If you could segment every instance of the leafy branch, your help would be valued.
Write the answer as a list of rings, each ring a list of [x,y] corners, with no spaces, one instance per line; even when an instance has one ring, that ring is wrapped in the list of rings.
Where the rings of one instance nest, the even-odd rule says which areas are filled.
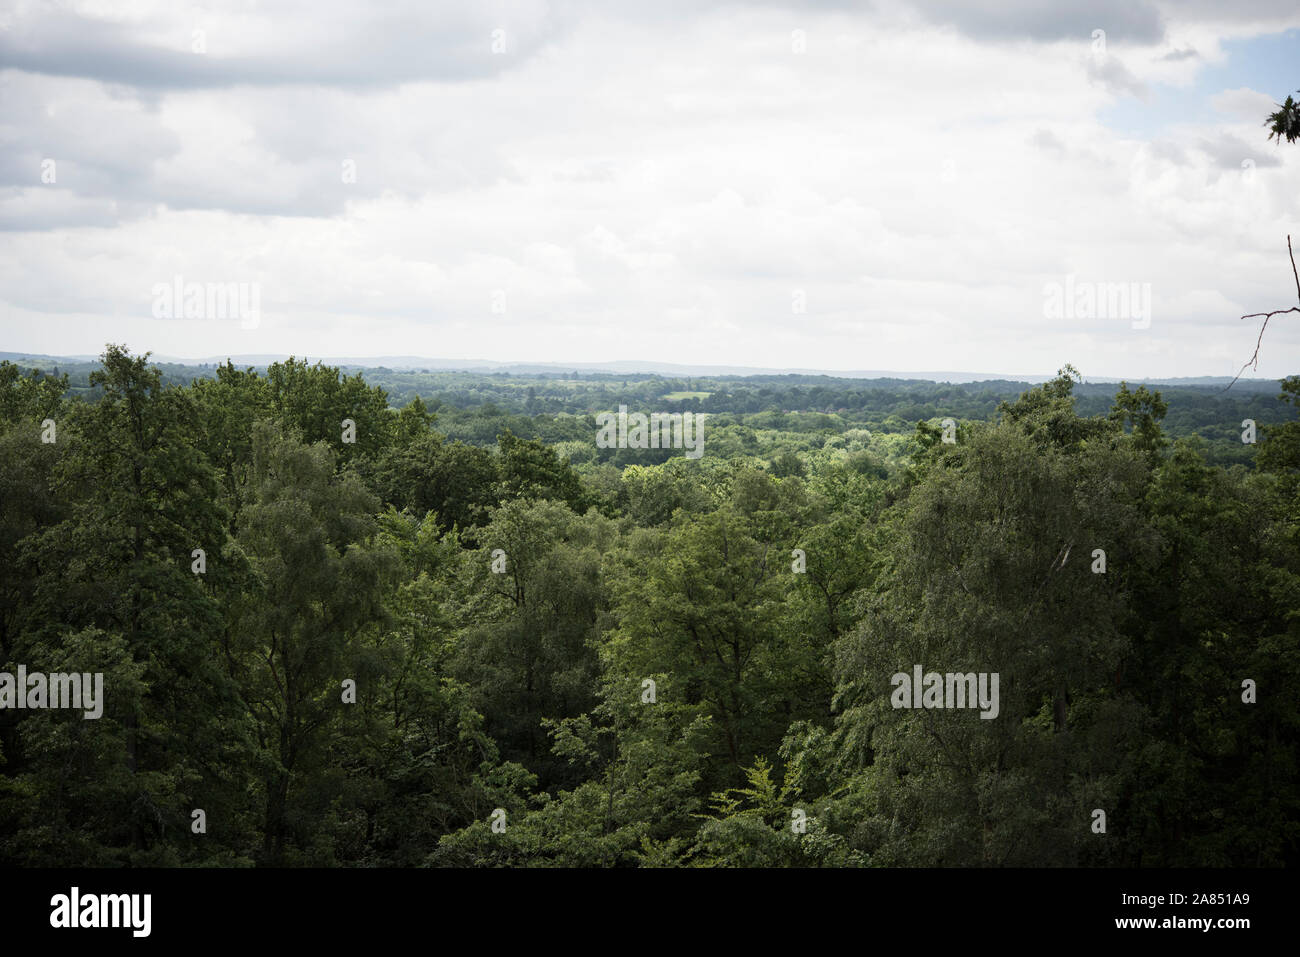
[[[1264,125],[1272,127],[1268,140],[1277,137],[1279,144],[1284,136],[1288,142],[1294,142],[1300,135],[1300,105],[1289,95],[1283,104],[1277,104],[1280,110],[1269,115]]]

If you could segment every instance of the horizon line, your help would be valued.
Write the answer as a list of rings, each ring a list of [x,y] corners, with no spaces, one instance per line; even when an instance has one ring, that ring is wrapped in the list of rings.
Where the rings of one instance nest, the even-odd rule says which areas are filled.
[[[1056,374],[1017,374],[959,370],[904,370],[788,368],[736,365],[723,363],[690,365],[633,359],[573,362],[550,360],[501,360],[420,356],[416,355],[332,356],[311,357],[294,353],[262,353],[188,357],[154,354],[151,349],[134,355],[148,355],[152,363],[196,365],[232,363],[264,365],[292,358],[316,364],[399,371],[478,372],[525,368],[539,368],[613,374],[645,374],[667,376],[771,376],[789,375],[855,379],[891,378],[916,381],[953,382],[1003,381],[1018,382],[1050,381]],[[1170,382],[1184,380],[1231,381],[1231,375],[1135,376],[1101,374],[1092,376],[1081,374],[1083,383]],[[99,355],[0,351],[0,359],[11,361],[18,359],[51,360],[70,362],[98,362]],[[1279,381],[1283,378],[1242,376],[1238,381],[1259,383]]]

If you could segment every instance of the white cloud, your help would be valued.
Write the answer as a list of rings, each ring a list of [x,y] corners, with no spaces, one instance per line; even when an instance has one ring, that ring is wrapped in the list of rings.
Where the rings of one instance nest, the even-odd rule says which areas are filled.
[[[366,48],[351,80],[322,63],[349,41],[341,20],[284,38],[290,23],[211,13],[207,37],[239,34],[239,55],[270,60],[282,48],[300,79],[217,84],[190,79],[169,88],[151,73],[147,96],[72,77],[6,71],[0,174],[0,349],[82,354],[115,340],[164,354],[419,355],[567,361],[633,358],[776,367],[938,369],[1045,374],[1070,361],[1089,375],[1223,375],[1224,357],[1253,351],[1254,335],[1235,316],[1289,304],[1284,239],[1300,211],[1300,163],[1293,151],[1265,149],[1250,90],[1226,91],[1213,101],[1224,122],[1173,127],[1152,143],[1104,127],[1099,111],[1127,92],[1188,77],[1217,52],[1217,34],[1165,10],[1158,32],[1139,16],[1128,42],[1111,44],[1100,84],[1088,33],[1036,10],[1026,31],[942,5],[871,13],[829,5],[813,10],[750,3],[652,17],[570,7],[553,23],[528,4],[513,8],[533,44],[506,67],[480,65],[451,26],[427,35],[427,56],[460,55],[455,78],[413,68],[409,36],[384,84],[381,51]],[[262,324],[152,320],[149,290],[178,274],[195,281],[255,281],[262,288]],[[1145,331],[1119,320],[1046,320],[1041,288],[1070,274],[1087,281],[1151,283],[1154,316]],[[141,15],[104,33],[136,45],[160,45],[181,28],[176,13]],[[1259,374],[1292,374],[1300,324],[1272,324]],[[41,184],[39,159],[52,151],[60,160],[58,184]],[[503,8],[464,21],[468,34],[480,28]],[[1173,41],[1199,56],[1162,60]],[[791,30],[805,31],[806,53],[792,52]],[[357,26],[355,38],[384,36],[373,23]],[[60,57],[68,41],[39,34]],[[340,176],[344,161],[355,162],[355,183]],[[406,10],[398,27],[422,22]]]

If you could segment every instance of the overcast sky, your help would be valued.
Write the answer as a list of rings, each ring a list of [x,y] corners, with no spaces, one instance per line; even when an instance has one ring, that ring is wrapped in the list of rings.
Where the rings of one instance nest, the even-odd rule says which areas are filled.
[[[162,355],[422,356],[568,362],[620,360],[831,369],[951,370],[1046,375],[1070,361],[1088,377],[1233,375],[1254,349],[1259,324],[1238,315],[1297,305],[1285,236],[1300,244],[1300,144],[1268,142],[1263,118],[1300,86],[1300,5],[1293,0],[1100,0],[1066,12],[1056,0],[882,0],[878,2],[465,2],[0,3],[0,352],[97,353],[110,341]],[[259,307],[256,320],[157,318],[159,287],[240,282]],[[1300,315],[1271,321],[1256,376],[1300,373]],[[1119,317],[1077,299],[1054,315],[1051,292],[1122,283],[1137,296]]]

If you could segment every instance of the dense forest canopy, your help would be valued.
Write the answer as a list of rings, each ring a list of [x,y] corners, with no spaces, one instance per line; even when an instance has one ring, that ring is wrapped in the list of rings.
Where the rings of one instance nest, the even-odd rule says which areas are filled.
[[[1300,821],[1300,375],[1268,389],[1086,385],[1071,367],[1038,387],[996,381],[963,385],[808,377],[531,376],[347,370],[292,360],[260,368],[171,368],[112,345],[92,367],[32,368],[0,362],[0,670],[103,674],[103,716],[49,708],[0,710],[0,859],[24,865],[691,865],[1278,865],[1295,862]],[[675,449],[598,448],[594,414],[622,405],[645,412],[707,412],[705,454],[696,462]],[[932,706],[919,681],[901,707],[899,683],[914,672],[976,676],[999,696],[994,708]]]
[[[503,431],[549,443],[576,466],[589,461],[659,465],[673,456],[667,452],[633,449],[601,450],[591,441],[595,426],[592,415],[626,404],[633,408],[708,413],[710,438],[722,458],[748,454],[771,459],[785,452],[811,452],[850,433],[861,438],[863,430],[896,438],[879,451],[899,457],[918,420],[986,420],[996,415],[1000,402],[1013,401],[1032,385],[1023,381],[993,380],[959,383],[890,378],[860,379],[810,374],[686,376],[591,371],[566,373],[446,371],[339,365],[338,372],[382,389],[391,407],[403,408],[417,397],[436,418],[441,435],[472,445],[492,448]],[[1198,435],[1208,443],[1206,453],[1211,462],[1251,464],[1254,456],[1241,440],[1242,419],[1268,425],[1296,419],[1298,409],[1278,400],[1277,381],[1242,379],[1225,392],[1226,379],[1181,380],[1158,386],[1168,406],[1161,428],[1171,438]],[[67,378],[68,395],[95,400],[104,388],[90,381],[100,361],[15,359],[12,364]],[[1073,392],[1080,415],[1108,414],[1119,384],[1076,382]],[[217,379],[222,365],[155,362],[163,384],[186,385],[199,379]],[[268,366],[243,366],[263,376]]]

